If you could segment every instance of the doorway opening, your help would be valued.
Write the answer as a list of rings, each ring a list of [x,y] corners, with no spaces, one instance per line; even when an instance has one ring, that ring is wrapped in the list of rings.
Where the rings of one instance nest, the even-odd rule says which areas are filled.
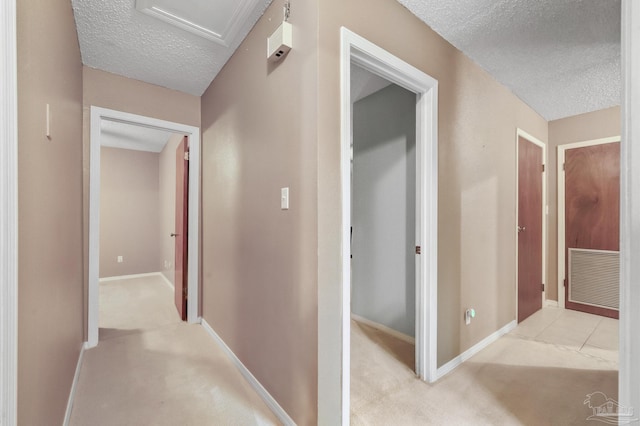
[[[342,370],[341,391],[343,424],[349,424],[350,412],[351,331],[352,251],[352,199],[352,140],[354,128],[352,118],[351,73],[354,65],[385,80],[410,93],[414,99],[415,115],[415,187],[412,195],[415,201],[414,209],[411,213],[414,217],[413,265],[406,264],[405,268],[414,268],[415,280],[414,292],[415,302],[414,328],[415,338],[415,372],[422,380],[435,381],[437,377],[437,215],[437,178],[438,174],[437,137],[437,81],[424,73],[347,29],[341,28],[342,49],[341,64],[341,107],[342,128],[341,135],[342,269],[342,300],[341,304],[342,332]]]
[[[546,144],[522,130],[517,128],[516,143],[516,172],[517,180],[516,209],[517,227],[515,231],[516,237],[517,262],[516,273],[516,316],[519,323],[543,307],[545,299],[546,258],[547,232],[546,195]]]
[[[89,199],[89,270],[88,309],[87,316],[88,332],[87,347],[95,347],[98,343],[99,326],[100,292],[99,284],[100,276],[101,185],[101,150],[107,137],[103,133],[104,126],[132,125],[148,130],[183,135],[189,148],[188,161],[182,153],[182,162],[189,161],[188,172],[182,175],[187,178],[182,182],[177,182],[172,178],[177,188],[181,183],[183,188],[187,188],[184,198],[186,205],[181,205],[181,211],[185,213],[184,228],[189,230],[189,238],[183,245],[189,254],[185,262],[184,269],[187,280],[185,291],[180,290],[181,302],[188,297],[189,301],[184,311],[180,312],[180,306],[176,305],[181,316],[191,323],[199,323],[199,290],[198,286],[199,232],[199,166],[200,142],[199,129],[195,127],[137,115],[91,106],[90,192]],[[168,266],[165,258],[164,266],[173,270],[173,262]],[[181,234],[171,225],[172,234]],[[118,256],[112,256],[116,263],[122,259]],[[176,167],[180,162],[177,156],[170,161],[176,161]],[[183,137],[178,137],[179,144]],[[171,281],[165,277],[165,281]]]
[[[416,274],[416,160],[416,94],[390,82],[356,65],[352,65],[352,149],[351,194],[352,209],[351,224],[351,326],[352,364],[350,373],[352,386],[351,392],[352,414],[357,416],[359,408],[371,402],[372,391],[363,392],[369,377],[374,374],[379,378],[378,383],[388,383],[399,376],[415,374]]]

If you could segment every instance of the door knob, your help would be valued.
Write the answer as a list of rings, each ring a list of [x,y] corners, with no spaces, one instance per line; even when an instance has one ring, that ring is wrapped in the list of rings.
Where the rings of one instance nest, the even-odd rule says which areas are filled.
[[[173,237],[178,236],[181,234],[171,233],[170,236]]]
[[[517,229],[518,233],[522,232],[526,230],[526,227],[522,226],[517,226]]]

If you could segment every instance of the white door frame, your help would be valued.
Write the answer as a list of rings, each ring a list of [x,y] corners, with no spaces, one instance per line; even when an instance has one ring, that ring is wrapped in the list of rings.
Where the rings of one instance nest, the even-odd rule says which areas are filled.
[[[640,322],[640,248],[640,151],[640,123],[638,119],[640,112],[640,3],[636,0],[622,0],[622,79],[623,83],[622,116],[621,168],[620,277],[620,299],[619,398],[621,406],[634,409],[635,418],[639,418],[640,410],[640,334],[637,329]]]
[[[542,148],[542,164],[544,167],[542,174],[542,264],[542,283],[547,289],[546,279],[547,263],[546,259],[548,242],[547,229],[548,211],[547,188],[547,151],[546,144],[523,130],[517,127],[516,138],[516,170],[515,174],[516,190],[515,216],[516,220],[515,238],[516,256],[516,322],[518,317],[519,285],[519,280],[518,259],[519,253],[518,238],[519,202],[519,138],[521,137]],[[543,307],[546,299],[546,290],[541,293],[542,303]]]
[[[610,143],[620,142],[620,136],[604,138],[593,140],[583,141],[557,146],[557,180],[558,184],[557,191],[557,251],[557,274],[558,306],[565,309],[565,294],[564,281],[566,277],[565,264],[565,225],[565,174],[564,167],[566,150]]]
[[[100,204],[100,166],[101,124],[102,120],[113,121],[148,127],[187,135],[190,143],[189,186],[189,207],[188,218],[189,228],[188,251],[188,293],[189,301],[187,309],[187,322],[192,323],[199,323],[200,319],[198,315],[199,297],[199,236],[200,148],[200,129],[196,127],[94,106],[91,106],[90,163],[89,220],[89,256],[88,313],[87,317],[88,329],[88,336],[87,347],[95,347],[98,343],[99,323],[98,319],[99,307],[99,288]]]
[[[17,424],[17,368],[18,260],[18,171],[17,97],[16,0],[6,0],[0,6],[0,424],[10,426]]]
[[[349,424],[350,408],[350,315],[351,311],[350,296],[351,281],[350,242],[351,212],[351,142],[352,134],[351,109],[351,63],[355,64],[417,94],[416,111],[416,208],[417,212],[416,245],[422,246],[422,253],[416,262],[416,373],[424,380],[435,381],[437,377],[437,193],[438,184],[437,125],[438,81],[349,30],[343,27],[341,33],[341,196],[342,230],[341,234],[342,280],[342,304],[341,308],[342,328],[342,424]]]

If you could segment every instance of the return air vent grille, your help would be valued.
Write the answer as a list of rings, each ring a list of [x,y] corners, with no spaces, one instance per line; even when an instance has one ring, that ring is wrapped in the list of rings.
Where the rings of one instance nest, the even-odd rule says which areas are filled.
[[[569,301],[589,305],[611,309],[619,310],[619,251],[609,251],[578,249],[569,249]]]

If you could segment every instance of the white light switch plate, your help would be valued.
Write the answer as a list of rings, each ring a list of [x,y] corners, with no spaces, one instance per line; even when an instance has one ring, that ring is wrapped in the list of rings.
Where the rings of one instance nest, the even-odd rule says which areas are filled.
[[[284,210],[288,210],[289,208],[289,188],[287,187],[285,188],[281,188],[281,209]]]

